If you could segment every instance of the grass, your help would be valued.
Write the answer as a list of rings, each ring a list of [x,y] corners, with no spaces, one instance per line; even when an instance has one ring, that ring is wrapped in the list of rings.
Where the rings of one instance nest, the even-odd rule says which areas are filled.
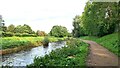
[[[118,33],[114,33],[114,34],[107,35],[100,38],[92,37],[86,36],[88,37],[82,37],[81,39],[91,40],[95,41],[106,48],[110,51],[119,56],[120,58],[120,53],[118,47],[119,46],[118,43],[119,42],[118,37]]]
[[[13,48],[21,46],[26,46],[35,45],[35,46],[39,45],[40,42],[43,42],[44,38],[45,37],[3,37],[5,38],[1,38],[0,42],[1,42],[0,48],[1,46],[3,51],[3,49]],[[49,37],[47,38],[51,41],[49,42],[59,41],[59,39],[62,40],[66,39],[64,38],[59,38],[53,37]]]
[[[88,44],[85,43],[80,41],[79,39],[75,39],[73,40],[69,40],[67,43],[68,46],[66,47],[61,48],[63,49],[56,49],[56,50],[51,52],[49,55],[45,55],[44,57],[35,57],[34,62],[33,64],[29,65],[28,64],[28,68],[32,68],[32,66],[36,66],[34,67],[39,68],[41,66],[45,67],[46,66],[71,66],[69,67],[74,66],[86,66],[86,65],[85,61],[88,53]]]
[[[80,39],[91,40],[95,41],[99,38],[98,37],[92,36],[84,36],[80,37]]]

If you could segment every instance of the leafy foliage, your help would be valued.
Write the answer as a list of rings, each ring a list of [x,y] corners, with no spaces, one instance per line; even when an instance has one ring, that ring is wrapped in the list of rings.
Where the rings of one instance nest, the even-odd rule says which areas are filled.
[[[12,24],[8,26],[7,31],[10,32],[14,33],[15,28],[16,27]]]
[[[7,31],[7,27],[5,26],[0,26],[0,31],[6,32]]]
[[[84,11],[82,15],[83,16],[76,16],[73,23],[74,28],[73,33],[73,35],[77,37],[81,36],[83,35],[79,35],[82,33],[86,35],[93,36],[98,36],[100,37],[105,35],[110,34],[116,31],[116,32],[118,31],[118,27],[117,26],[119,25],[118,20],[119,20],[118,17],[119,19],[118,15],[119,17],[118,12],[118,3],[116,2],[92,2],[88,1],[86,4],[85,9],[84,7]],[[76,28],[77,27],[79,28]]]
[[[23,26],[19,25],[15,28],[14,32],[17,33],[26,33],[30,34],[34,33],[29,25],[24,24]]]
[[[85,32],[83,31],[85,31],[83,26],[82,21],[80,16],[75,16],[73,23],[74,30],[73,28],[72,33],[75,38],[76,37],[84,36],[85,34]]]
[[[15,35],[11,32],[2,32],[2,36],[7,37],[11,37]]]
[[[100,36],[102,36],[113,33],[115,30],[115,24],[119,23],[115,21],[117,21],[117,13],[116,15],[117,11],[116,12],[117,8],[117,3],[111,2],[104,2],[106,3],[102,2],[104,3],[97,2],[93,2],[92,4],[89,2],[88,2],[85,8],[85,12],[84,12],[82,17],[83,21],[83,24],[87,31],[89,35]]]
[[[75,39],[68,41],[67,45],[69,46],[65,47],[61,48],[63,49],[56,49],[56,50],[51,52],[49,55],[45,55],[44,57],[35,57],[34,61],[35,62],[27,67],[29,68],[33,66],[37,67],[37,68],[41,66],[45,67],[46,66],[85,66],[86,65],[85,62],[88,51],[88,44],[82,42],[78,39]]]
[[[37,36],[34,31],[33,31],[29,25],[24,24],[23,26],[21,25],[19,25],[16,27],[12,24],[7,27],[4,25],[0,27],[0,32],[1,30],[2,37],[10,37],[14,36],[23,37],[36,37]]]
[[[63,37],[68,36],[68,32],[66,27],[55,25],[57,26],[53,26],[50,32],[51,37],[52,36],[59,37]]]

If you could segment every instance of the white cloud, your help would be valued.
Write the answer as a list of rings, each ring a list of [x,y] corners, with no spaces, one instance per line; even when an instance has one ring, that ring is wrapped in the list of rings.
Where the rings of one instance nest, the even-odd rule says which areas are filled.
[[[77,0],[0,0],[0,13],[3,17],[4,21],[5,19],[5,23],[8,27],[9,24],[20,25],[18,24],[23,25],[24,23],[30,25],[35,31],[39,29],[39,30],[43,30],[47,32],[49,32],[52,27],[52,26],[57,25],[62,25],[67,27],[70,32],[72,28],[72,21],[75,16],[76,15],[80,15],[83,11],[85,4],[87,0],[81,0],[83,1]]]

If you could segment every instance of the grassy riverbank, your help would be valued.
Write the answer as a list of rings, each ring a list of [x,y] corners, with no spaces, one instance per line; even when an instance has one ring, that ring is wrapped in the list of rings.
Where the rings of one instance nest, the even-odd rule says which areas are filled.
[[[54,51],[53,51],[48,55],[43,56],[45,57],[35,57],[34,61],[35,62],[27,67],[32,68],[32,66],[34,66],[38,68],[40,67],[38,66],[44,66],[42,67],[49,66],[86,66],[86,65],[85,61],[88,53],[88,44],[85,43],[80,41],[79,39],[75,39],[73,40],[67,41],[67,45],[69,46],[65,47],[61,48],[63,49],[58,49]]]
[[[30,48],[38,46],[43,45],[44,37],[3,37],[5,38],[1,38],[0,43],[1,41],[0,48],[0,55],[3,54],[1,55],[12,53],[17,52],[21,50],[25,50]],[[53,42],[58,41],[65,40],[65,38],[49,37],[48,38],[49,42]]]
[[[114,34],[107,35],[99,38],[87,36],[85,37],[81,37],[81,39],[91,40],[95,41],[109,50],[120,57],[119,48],[118,50],[119,44],[118,45],[119,40],[118,37],[118,33],[114,33]]]
[[[29,45],[39,46],[40,44],[40,42],[41,44],[44,39],[44,37],[5,37],[0,40],[1,44],[0,46],[2,47],[2,50],[5,49],[17,47],[22,46],[31,46]],[[64,40],[64,38],[48,37],[49,41],[52,42],[59,41],[60,40]]]

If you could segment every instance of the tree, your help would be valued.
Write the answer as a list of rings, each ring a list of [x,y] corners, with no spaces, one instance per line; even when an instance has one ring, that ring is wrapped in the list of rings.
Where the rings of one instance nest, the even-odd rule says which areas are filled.
[[[47,34],[43,31],[37,30],[36,34],[39,36],[46,36]]]
[[[82,23],[81,17],[77,15],[78,16],[75,16],[73,23],[74,30],[73,28],[72,33],[74,37],[79,37],[85,35],[84,29]]]
[[[53,26],[50,32],[51,37],[52,36],[59,37],[63,37],[68,36],[68,32],[66,27],[62,26],[54,25],[56,26]]]
[[[68,33],[68,37],[72,37],[72,33]]]
[[[26,24],[25,23],[22,27],[23,30],[24,28],[23,32],[25,33],[32,34],[33,31],[32,30],[30,26]]]
[[[2,19],[2,15],[0,15],[0,27],[2,24],[1,23],[5,21]],[[4,26],[4,23],[3,24]]]
[[[8,26],[7,31],[10,32],[14,33],[15,28],[16,27],[12,24]]]
[[[0,26],[2,21],[2,16],[0,14]]]
[[[0,31],[6,32],[7,30],[7,26],[6,28],[5,23],[1,23],[5,21],[2,19],[2,15],[0,15]]]
[[[86,7],[85,5],[84,13],[82,15],[82,19],[83,27],[85,28],[86,32],[88,35],[97,36],[102,36],[113,33],[115,30],[116,24],[119,22],[116,22],[117,16],[119,14],[116,14],[117,12],[116,8],[117,10],[117,3],[115,2],[89,2],[91,1],[87,2]]]
[[[23,33],[34,34],[35,33],[31,28],[29,25],[24,24],[23,26],[19,25],[16,27],[15,28],[15,33]]]
[[[21,25],[19,25],[15,27],[15,33],[25,33],[23,32],[24,30]]]
[[[79,33],[80,29],[80,27],[79,23],[80,25],[79,16],[77,16],[74,18],[73,25],[74,29],[73,29],[72,33],[74,37],[79,37],[80,35],[80,31]]]
[[[0,29],[2,29],[3,32],[7,32],[7,27],[5,26],[1,26],[3,27],[0,27]]]

